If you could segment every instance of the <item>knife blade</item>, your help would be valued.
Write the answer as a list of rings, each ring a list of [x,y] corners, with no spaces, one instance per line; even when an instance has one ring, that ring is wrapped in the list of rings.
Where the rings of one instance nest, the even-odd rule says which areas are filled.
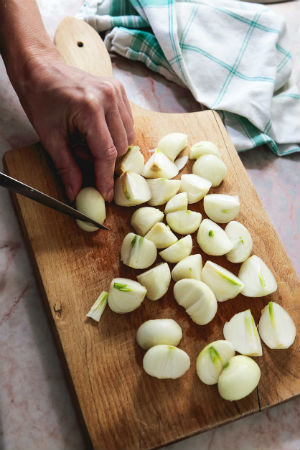
[[[109,230],[108,228],[68,205],[38,190],[1,172],[0,173],[0,186],[4,187],[19,194],[29,198],[43,205],[70,216],[76,219],[84,221],[94,225],[100,229]]]

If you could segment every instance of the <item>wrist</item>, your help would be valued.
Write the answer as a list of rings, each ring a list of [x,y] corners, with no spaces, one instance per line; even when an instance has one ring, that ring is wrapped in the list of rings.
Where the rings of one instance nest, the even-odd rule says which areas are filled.
[[[43,73],[50,71],[54,64],[61,64],[63,61],[59,53],[53,44],[48,46],[44,45],[34,46],[24,49],[19,52],[15,53],[13,57],[9,58],[9,63],[6,64],[7,72],[13,86],[19,96],[24,92],[28,91],[31,87],[37,86],[37,83]]]

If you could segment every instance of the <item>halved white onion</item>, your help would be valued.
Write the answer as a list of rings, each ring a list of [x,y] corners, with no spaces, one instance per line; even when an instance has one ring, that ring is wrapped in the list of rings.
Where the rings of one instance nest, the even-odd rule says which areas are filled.
[[[106,213],[105,202],[102,196],[99,191],[92,187],[84,187],[78,194],[76,198],[76,209],[99,223],[103,224],[106,218]],[[76,220],[78,227],[87,232],[92,232],[100,229],[88,223],[80,220]]]
[[[189,278],[199,280],[201,279],[202,263],[202,256],[199,254],[195,254],[186,257],[180,261],[176,264],[172,271],[172,277],[174,281],[179,281],[180,279]]]
[[[122,244],[121,251],[121,261],[128,266],[135,269],[143,269],[148,267],[152,265],[156,258],[157,254],[157,250],[155,244],[151,241],[143,237],[133,233],[128,233],[125,237]]]
[[[130,206],[135,206],[147,202],[151,197],[151,193],[147,183],[145,179],[140,175],[134,172],[124,172],[120,177],[116,179],[115,184],[115,189],[114,200],[117,205],[129,207]]]
[[[231,342],[224,340],[217,340],[207,345],[199,354],[197,358],[196,365],[196,370],[198,376],[202,382],[208,385],[212,385],[217,383],[220,374],[224,367],[236,353]]]
[[[200,247],[205,253],[209,255],[220,256],[225,254],[229,252],[233,247],[232,243],[223,229],[218,225],[214,222],[209,219],[204,219],[200,225],[197,235],[197,241]]]
[[[241,267],[238,275],[240,279],[244,284],[242,294],[248,297],[259,297],[269,295],[277,290],[277,284],[275,279],[271,271],[261,258],[253,254],[252,256],[242,263]]]
[[[204,283],[198,280],[192,279],[181,279],[174,284],[174,296],[178,304],[184,307],[187,313],[196,324],[203,325],[209,323],[214,317],[217,311],[217,302],[214,294],[210,288]]]
[[[154,346],[159,345],[168,345],[177,346],[182,338],[182,330],[180,326],[172,319],[156,319],[152,320],[149,320],[145,322],[138,328],[136,338],[138,345],[142,348],[146,350]]]
[[[188,203],[190,204],[195,203],[202,199],[207,193],[212,185],[211,182],[194,174],[183,174],[181,177],[181,185],[180,190],[183,192],[187,192],[188,198]]]
[[[168,201],[165,207],[165,214],[181,210],[185,210],[187,209],[188,201],[187,193],[186,192],[182,192],[178,194],[177,194]]]
[[[175,177],[178,173],[178,169],[176,166],[165,154],[158,150],[157,149],[150,158],[145,164],[142,175],[147,178],[164,178],[169,179]]]
[[[140,150],[140,147],[136,146],[129,146],[127,151],[125,155],[116,162],[116,166],[115,171],[118,175],[120,175],[125,172],[129,171],[141,174],[143,170],[144,166],[144,157]]]
[[[202,217],[201,213],[189,210],[180,210],[182,211],[177,211],[166,214],[166,220],[171,229],[177,233],[184,235],[184,234],[188,234],[192,233],[198,229],[201,221]]]
[[[114,278],[111,283],[109,291],[108,300],[108,304],[111,310],[117,313],[121,314],[130,312],[138,308],[141,304],[146,294],[146,288],[139,283],[130,279],[124,278]]]
[[[227,168],[223,161],[217,156],[210,154],[200,156],[193,165],[192,171],[193,173],[210,181],[213,187],[219,186],[225,177],[227,172]]]
[[[254,319],[251,313],[250,309],[247,310],[236,314],[229,320],[231,321],[225,323],[224,327],[223,332],[225,339],[231,342],[235,350],[242,354],[250,356],[262,356],[262,348],[260,339]]]
[[[234,246],[226,255],[226,259],[234,263],[239,263],[244,261],[250,256],[252,249],[253,243],[252,238],[249,232],[246,227],[239,222],[235,221],[232,221],[227,224],[225,228],[225,232]]]
[[[172,232],[168,226],[161,222],[158,222],[151,228],[145,236],[145,238],[150,240],[154,243],[156,247],[162,249],[166,248],[175,243],[178,239],[176,235]]]
[[[175,243],[174,244],[158,253],[161,257],[161,258],[168,262],[172,263],[176,263],[178,262],[187,256],[191,254],[192,248],[192,239],[190,235],[188,235],[183,238],[179,240]]]
[[[204,201],[204,208],[205,212],[210,219],[216,222],[221,223],[226,223],[231,221],[238,215],[240,208],[239,196],[226,195],[224,194],[210,194],[205,196]]]
[[[151,199],[148,203],[152,206],[156,206],[161,205],[165,203],[176,194],[179,190],[181,185],[180,180],[170,180],[163,178],[158,178],[156,179],[151,179],[147,180],[148,185],[151,192]]]
[[[146,353],[143,360],[143,367],[146,373],[154,377],[161,379],[176,379],[181,377],[190,367],[190,359],[186,352],[174,346],[168,345],[157,345],[150,348]]]
[[[226,269],[216,264],[211,261],[207,261],[203,267],[201,276],[203,281],[211,288],[215,295],[218,301],[222,302],[235,297],[241,292],[244,286],[243,282],[237,277],[232,273]]]
[[[137,209],[133,214],[131,220],[131,224],[132,226],[138,234],[143,236],[158,222],[162,221],[165,214],[158,209],[159,208],[149,207],[145,206]]]
[[[190,159],[197,159],[203,155],[210,154],[212,154],[220,158],[221,156],[217,146],[213,143],[209,141],[201,141],[196,143],[191,147],[190,154]]]
[[[183,133],[178,133],[174,132],[176,133],[170,133],[166,135],[162,138],[160,140],[158,143],[157,148],[162,152],[172,161],[174,161],[180,152],[186,147],[187,143],[187,135]]]
[[[147,289],[147,298],[153,301],[157,300],[164,296],[168,289],[170,284],[171,279],[171,275],[169,267],[167,263],[163,263],[137,276],[138,281]]]
[[[236,355],[238,356],[233,356],[223,369],[218,380],[218,391],[222,398],[231,401],[237,401],[249,395],[257,386],[259,382],[261,374],[260,368],[252,358],[242,355]]]
[[[260,335],[264,343],[271,349],[288,349],[293,343],[296,336],[296,328],[292,319],[286,310],[280,305],[274,302],[269,302],[262,311],[261,317],[258,326]]]

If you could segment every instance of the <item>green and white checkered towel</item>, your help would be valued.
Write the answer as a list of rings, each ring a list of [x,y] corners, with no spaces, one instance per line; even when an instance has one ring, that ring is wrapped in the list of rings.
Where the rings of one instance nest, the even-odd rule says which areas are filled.
[[[237,150],[244,150],[266,144],[279,156],[299,151],[300,133],[300,99],[298,89],[289,82],[291,71],[291,56],[287,48],[285,22],[264,5],[228,0],[105,0],[99,1],[89,0],[84,3],[80,15],[99,32],[108,31],[105,38],[107,49],[132,60],[141,61],[152,70],[179,84],[187,86],[197,101],[220,112],[229,133]]]

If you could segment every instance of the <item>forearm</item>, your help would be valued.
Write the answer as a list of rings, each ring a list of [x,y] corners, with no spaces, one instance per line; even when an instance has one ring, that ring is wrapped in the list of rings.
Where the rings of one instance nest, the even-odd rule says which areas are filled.
[[[47,61],[60,59],[59,54],[50,39],[43,25],[39,11],[37,6],[35,0],[28,0],[24,1],[16,0],[0,0],[0,50],[9,76],[14,88],[18,91],[24,83],[30,80],[30,75],[33,68]]]

